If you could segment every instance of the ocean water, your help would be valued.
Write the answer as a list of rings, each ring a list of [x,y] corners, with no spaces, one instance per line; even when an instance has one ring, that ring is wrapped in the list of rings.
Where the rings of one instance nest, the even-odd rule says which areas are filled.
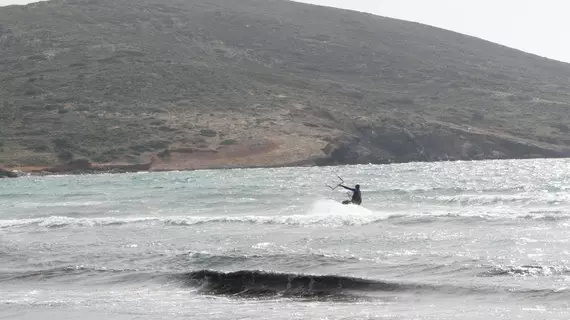
[[[0,319],[402,319],[570,319],[570,160],[528,160],[512,161],[453,162],[306,168],[250,169],[182,172],[35,177],[0,181]],[[350,185],[360,183],[363,195],[362,206],[342,205],[346,191],[328,189],[324,184],[333,184],[338,174]]]

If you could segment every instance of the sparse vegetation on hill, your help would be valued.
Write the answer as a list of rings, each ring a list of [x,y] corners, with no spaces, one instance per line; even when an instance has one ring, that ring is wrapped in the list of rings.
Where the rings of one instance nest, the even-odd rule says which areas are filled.
[[[0,166],[38,169],[57,166],[58,170],[76,170],[78,165],[96,168],[137,165],[153,170],[315,164],[374,163],[468,159],[551,157],[570,156],[570,110],[570,66],[467,36],[419,24],[348,11],[278,0],[56,0],[0,9]]]

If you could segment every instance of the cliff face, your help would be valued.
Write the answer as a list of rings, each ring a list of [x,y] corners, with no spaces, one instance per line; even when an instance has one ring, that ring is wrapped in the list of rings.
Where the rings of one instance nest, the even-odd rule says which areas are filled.
[[[85,160],[90,168],[141,166],[156,170],[224,167],[397,162],[469,159],[548,157],[569,156],[570,66],[463,35],[423,25],[354,12],[277,0],[194,0],[190,1],[59,0],[0,9],[0,165],[66,168]]]

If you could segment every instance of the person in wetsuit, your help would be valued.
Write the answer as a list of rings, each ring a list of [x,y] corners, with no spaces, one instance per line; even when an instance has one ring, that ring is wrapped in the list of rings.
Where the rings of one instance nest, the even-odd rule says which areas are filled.
[[[360,187],[361,186],[357,184],[354,189],[349,187],[347,187],[341,184],[340,186],[344,188],[353,192],[351,200],[349,200],[343,201],[343,204],[348,204],[352,203],[353,204],[360,205],[362,201]]]

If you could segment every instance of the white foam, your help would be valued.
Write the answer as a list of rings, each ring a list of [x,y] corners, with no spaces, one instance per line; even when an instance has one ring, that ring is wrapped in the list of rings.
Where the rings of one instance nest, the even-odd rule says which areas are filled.
[[[467,218],[478,217],[490,220],[501,219],[525,219],[548,220],[566,219],[568,215],[567,211],[523,212],[506,212],[501,208],[494,210],[461,210],[452,212],[438,208],[424,208],[428,211],[399,214],[392,212],[382,212],[370,210],[363,206],[347,205],[331,200],[318,200],[303,208],[298,206],[296,210],[301,214],[291,214],[283,215],[265,212],[258,215],[243,215],[181,216],[126,216],[83,218],[77,218],[62,216],[52,216],[40,218],[13,220],[0,220],[0,229],[34,226],[46,228],[115,226],[138,224],[159,224],[173,226],[189,226],[202,224],[227,223],[274,224],[301,226],[312,226],[335,227],[365,225],[388,219],[418,220],[418,222],[427,218]]]
[[[137,217],[110,217],[88,218],[76,218],[61,216],[53,216],[41,218],[14,220],[0,220],[0,228],[23,227],[33,225],[46,228],[69,227],[87,227],[134,224],[139,223],[159,223],[167,225],[186,226],[208,223],[241,223],[264,224],[304,225],[331,226],[362,225],[389,218],[387,214],[376,213],[363,207],[352,205],[344,205],[331,200],[320,200],[315,202],[305,214],[280,216],[276,215],[266,216],[262,215],[234,216],[173,216],[161,217],[157,216]]]

